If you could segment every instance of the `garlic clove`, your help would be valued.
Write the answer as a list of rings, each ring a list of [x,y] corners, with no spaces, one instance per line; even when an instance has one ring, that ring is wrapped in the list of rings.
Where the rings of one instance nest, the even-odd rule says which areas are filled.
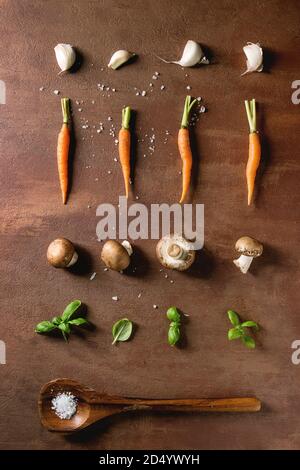
[[[256,72],[261,72],[263,69],[263,51],[259,43],[255,44],[250,42],[248,42],[246,46],[242,47],[247,59],[246,63],[247,67],[246,71],[242,74],[242,76],[249,73]]]
[[[68,70],[74,65],[76,58],[76,54],[74,49],[71,45],[67,44],[57,44],[54,49],[56,57],[57,62],[61,70],[61,72],[64,72]]]
[[[133,57],[137,55],[135,54],[125,50],[117,50],[112,56],[108,64],[108,67],[113,69],[114,70],[115,70],[128,61]]]
[[[178,61],[168,61],[160,57],[158,58],[166,63],[171,63],[179,65],[183,67],[190,67],[194,66],[198,64],[209,64],[209,60],[205,56],[201,47],[200,44],[192,40],[188,40],[183,51],[181,59]]]

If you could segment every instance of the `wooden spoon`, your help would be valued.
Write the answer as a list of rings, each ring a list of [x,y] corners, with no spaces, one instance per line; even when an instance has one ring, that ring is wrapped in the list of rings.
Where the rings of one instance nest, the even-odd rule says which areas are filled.
[[[258,412],[261,408],[261,403],[257,398],[251,397],[246,398],[188,399],[150,399],[128,398],[99,394],[95,390],[86,387],[75,381],[66,378],[50,381],[41,388],[38,404],[41,421],[44,427],[51,431],[67,433],[78,431],[88,426],[97,421],[105,418],[111,415],[136,410],[182,411],[205,412]],[[76,413],[70,420],[63,420],[58,417],[52,409],[52,400],[57,394],[62,392],[71,392],[78,400]]]

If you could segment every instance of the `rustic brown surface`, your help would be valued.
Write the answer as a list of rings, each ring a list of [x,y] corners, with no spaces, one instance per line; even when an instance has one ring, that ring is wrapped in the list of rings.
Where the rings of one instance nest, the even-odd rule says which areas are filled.
[[[298,0],[183,1],[31,1],[1,0],[0,78],[7,84],[7,105],[0,106],[1,182],[1,339],[7,343],[7,365],[0,366],[0,448],[63,449],[165,449],[180,448],[237,449],[296,448],[300,445],[299,416],[299,368],[291,363],[291,342],[300,336],[299,300],[299,108],[291,103],[291,82],[300,78],[300,12]],[[119,165],[112,160],[116,154],[114,139],[109,135],[107,117],[111,116],[118,127],[122,105],[129,104],[137,111],[136,132],[141,137],[155,129],[156,147],[154,155],[143,158],[149,143],[139,143],[136,149],[135,193],[145,204],[176,201],[180,192],[179,162],[176,144],[176,134],[187,86],[191,85],[193,95],[202,96],[208,108],[195,129],[199,162],[194,202],[205,203],[205,248],[198,267],[189,274],[172,273],[167,280],[155,261],[155,241],[137,242],[136,272],[130,276],[104,271],[99,260],[100,245],[96,239],[96,206],[102,202],[117,203],[123,184]],[[181,398],[256,395],[264,402],[262,413],[237,415],[167,414],[147,413],[117,417],[70,438],[49,433],[40,426],[37,407],[38,392],[43,383],[60,376],[68,376],[105,393],[155,398]],[[61,122],[60,98],[52,93],[56,89],[73,100],[75,130],[77,141],[72,192],[67,207],[61,205],[55,159],[56,141]],[[256,205],[247,209],[244,170],[247,156],[248,132],[243,100],[254,96],[259,103],[260,126],[264,136],[264,168]],[[36,323],[61,312],[65,304],[78,297],[87,305],[88,317],[97,327],[92,331],[73,336],[67,346],[61,339],[37,336],[32,332]],[[85,268],[71,273],[49,267],[46,261],[47,244],[58,235],[69,238],[80,246]],[[227,308],[235,308],[243,317],[257,320],[264,327],[257,337],[259,345],[255,351],[246,350],[241,343],[227,343],[226,332],[229,326],[225,313]],[[214,65],[186,70],[159,62],[154,56],[179,57],[185,41],[192,37],[206,46],[214,58]],[[234,242],[241,235],[253,235],[265,244],[265,255],[255,262],[250,274],[243,276],[232,264]],[[53,48],[57,42],[69,42],[79,47],[84,59],[81,68],[73,74],[58,77]],[[166,344],[167,321],[164,310],[174,303],[190,316],[184,327],[187,340],[184,347],[175,349]],[[266,72],[240,78],[245,65],[242,50],[244,43],[259,40],[266,48]],[[138,325],[133,341],[112,348],[110,330],[113,322],[126,314]],[[140,59],[116,72],[107,69],[106,64],[112,52],[120,48],[137,51]],[[134,88],[147,89],[154,71],[161,72],[152,92],[145,97],[136,96]],[[118,89],[108,97],[97,90],[97,82]],[[91,127],[102,120],[106,130],[99,136]],[[89,119],[90,129],[81,129],[81,118]],[[170,131],[169,143],[163,144],[166,128]],[[92,282],[88,279],[95,270],[98,274]],[[111,295],[119,295],[119,302],[112,302]],[[84,100],[83,104],[77,107],[74,100]]]

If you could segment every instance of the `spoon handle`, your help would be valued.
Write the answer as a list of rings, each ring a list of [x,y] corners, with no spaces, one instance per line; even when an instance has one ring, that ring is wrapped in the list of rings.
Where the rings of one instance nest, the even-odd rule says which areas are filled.
[[[149,409],[177,411],[220,412],[258,412],[261,408],[261,401],[254,397],[230,398],[224,398],[210,399],[206,398],[200,399],[143,399],[114,397],[110,399],[110,405],[122,405],[124,410],[145,409]]]

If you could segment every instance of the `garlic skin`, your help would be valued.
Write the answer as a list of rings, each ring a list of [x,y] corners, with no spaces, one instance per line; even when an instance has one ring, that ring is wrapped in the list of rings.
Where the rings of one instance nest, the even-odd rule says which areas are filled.
[[[129,60],[133,57],[137,55],[135,54],[125,50],[117,50],[112,56],[108,64],[108,67],[113,69],[114,70],[118,69],[118,68]]]
[[[209,64],[209,60],[205,56],[200,44],[192,40],[188,40],[183,51],[181,59],[178,61],[168,61],[159,57],[159,59],[166,63],[170,63],[179,65],[183,67],[192,67],[198,64]]]
[[[242,76],[253,72],[261,72],[263,69],[263,51],[259,43],[255,44],[250,42],[248,42],[246,46],[242,47],[247,59],[246,63],[247,67],[247,69],[242,75]]]
[[[64,44],[60,43],[62,44],[57,44],[54,49],[56,57],[57,62],[61,70],[61,72],[64,72],[68,70],[74,65],[76,58],[76,54],[74,49],[71,45],[67,44]]]

